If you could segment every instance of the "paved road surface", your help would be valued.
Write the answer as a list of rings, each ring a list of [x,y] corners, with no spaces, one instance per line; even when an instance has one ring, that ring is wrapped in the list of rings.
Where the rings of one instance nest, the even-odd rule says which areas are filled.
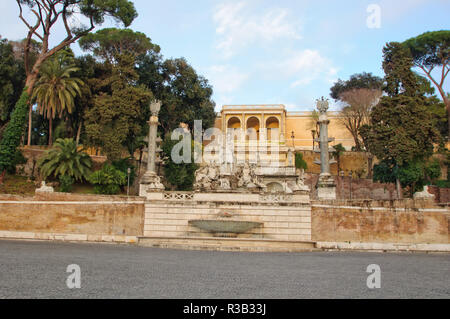
[[[311,298],[450,298],[450,255],[351,253],[297,253],[293,254],[277,253],[238,253],[166,250],[128,246],[42,242],[28,242],[0,241],[0,298],[199,298],[267,298],[288,299]],[[81,267],[81,289],[71,290],[66,287],[67,267],[72,263]],[[371,290],[367,288],[367,267],[371,264],[378,264],[381,268],[381,289]]]

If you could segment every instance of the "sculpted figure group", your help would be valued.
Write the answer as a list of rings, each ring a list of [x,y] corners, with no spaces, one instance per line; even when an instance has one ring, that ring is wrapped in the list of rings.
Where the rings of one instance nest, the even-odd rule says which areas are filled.
[[[222,175],[220,171],[220,166],[211,163],[201,167],[195,174],[195,180],[194,189],[201,191],[208,191],[240,189],[260,190],[264,190],[266,187],[260,180],[256,173],[256,165],[251,165],[247,163],[243,165],[235,167],[232,174]]]
[[[222,191],[237,190],[260,191],[264,192],[267,190],[267,186],[262,182],[260,177],[257,174],[257,165],[247,163],[235,166],[231,173],[226,174],[222,174],[219,165],[211,163],[196,170],[195,177],[194,189],[198,191]],[[309,188],[304,185],[304,171],[297,171],[298,176],[297,180],[292,182],[287,185],[286,190],[287,193],[292,193],[298,191],[309,191]]]

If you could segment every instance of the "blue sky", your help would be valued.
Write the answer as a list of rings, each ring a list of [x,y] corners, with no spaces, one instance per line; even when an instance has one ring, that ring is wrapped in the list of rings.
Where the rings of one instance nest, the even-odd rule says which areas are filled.
[[[197,0],[193,1],[171,0],[160,1],[152,0],[134,0],[139,16],[131,26],[134,30],[146,33],[154,42],[160,45],[165,58],[185,57],[196,70],[208,79],[214,88],[214,97],[218,111],[223,104],[284,104],[292,111],[311,111],[317,98],[329,95],[329,89],[338,78],[346,79],[354,73],[369,72],[381,76],[382,49],[385,43],[391,41],[402,41],[427,31],[450,29],[450,0],[344,0],[340,1],[330,0]],[[1,17],[0,28],[2,37],[13,39],[23,38],[27,31],[17,18],[18,10],[14,0],[0,0]],[[381,10],[381,28],[369,28],[366,23],[369,16],[367,9],[370,4],[377,4]],[[54,35],[55,41],[64,36],[60,28]],[[450,92],[450,77],[446,84],[446,90]],[[115,25],[107,23],[103,27]]]

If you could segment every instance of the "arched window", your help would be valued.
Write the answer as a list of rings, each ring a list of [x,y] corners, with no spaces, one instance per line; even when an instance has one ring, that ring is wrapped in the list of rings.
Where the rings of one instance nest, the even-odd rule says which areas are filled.
[[[233,117],[229,119],[227,126],[228,129],[240,129],[241,127],[241,122],[239,118],[237,117]]]
[[[259,141],[260,122],[258,118],[256,117],[250,117],[247,121],[247,140],[255,140],[255,136],[257,141],[258,139]]]
[[[278,119],[279,118],[273,117],[269,117],[266,122],[267,136],[268,141],[274,141],[279,140],[279,136],[280,132],[279,131],[280,127],[280,123]]]

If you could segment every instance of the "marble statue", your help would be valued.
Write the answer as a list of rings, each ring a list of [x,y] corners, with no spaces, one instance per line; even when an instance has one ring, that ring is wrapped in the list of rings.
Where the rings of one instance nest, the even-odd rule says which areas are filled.
[[[52,193],[54,192],[54,188],[50,186],[47,186],[45,181],[42,181],[41,186],[40,188],[35,190],[36,193]]]

